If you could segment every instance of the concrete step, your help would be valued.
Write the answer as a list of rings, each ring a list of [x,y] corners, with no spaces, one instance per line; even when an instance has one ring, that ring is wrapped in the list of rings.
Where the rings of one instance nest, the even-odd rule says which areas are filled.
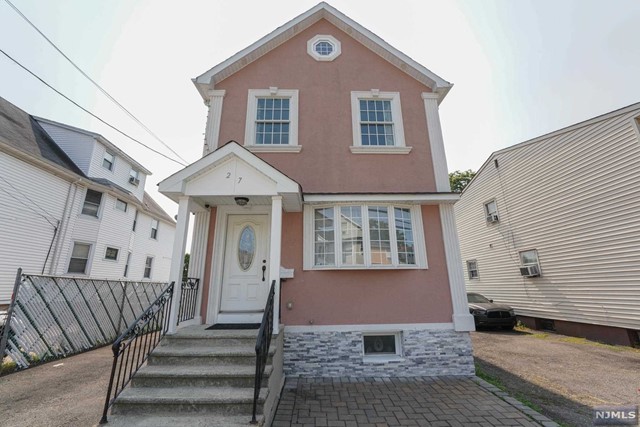
[[[148,360],[148,365],[178,365],[182,366],[186,365],[199,366],[222,365],[251,365],[255,366],[256,358],[254,346],[208,347],[210,346],[160,346],[153,351]],[[269,356],[268,365],[276,349],[272,346],[269,352]]]
[[[251,419],[251,415],[231,416],[213,416],[207,415],[175,416],[154,416],[132,415],[109,415],[107,426],[112,427],[243,427],[256,426],[250,424]],[[264,425],[264,416],[257,416],[258,426]]]
[[[219,416],[227,416],[246,415],[252,413],[254,388],[219,387],[215,388],[199,387],[173,387],[169,388],[133,388],[125,389],[120,395],[112,408],[112,415],[135,415],[178,416],[184,414],[207,414]],[[262,414],[262,406],[268,393],[268,388],[261,388],[258,403],[258,413]]]
[[[132,387],[231,387],[250,388],[254,386],[255,376],[255,365],[249,365],[187,366],[151,365],[143,368],[135,375],[132,381]],[[269,364],[265,369],[263,384],[266,384],[273,367]]]
[[[206,330],[204,326],[190,327],[179,330],[176,334],[165,336],[162,345],[167,346],[201,345],[216,346],[238,346],[251,345],[255,346],[257,335],[257,330]]]

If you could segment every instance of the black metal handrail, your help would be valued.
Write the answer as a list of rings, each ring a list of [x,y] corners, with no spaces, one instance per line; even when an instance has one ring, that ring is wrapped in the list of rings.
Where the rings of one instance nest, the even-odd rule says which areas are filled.
[[[181,293],[179,309],[177,322],[178,323],[194,319],[197,308],[197,302],[200,278],[187,278],[183,280],[181,286]]]
[[[116,339],[112,346],[114,356],[109,384],[102,417],[100,424],[107,424],[107,412],[119,395],[128,384],[139,369],[146,361],[149,355],[156,347],[168,330],[172,297],[175,282],[172,282],[169,286],[133,323],[129,328]]]
[[[264,372],[268,358],[269,349],[271,341],[273,329],[274,308],[275,280],[273,280],[271,286],[263,315],[262,321],[259,329],[255,347],[256,355],[256,365],[254,389],[253,411],[251,424],[257,424],[256,414],[257,410],[257,404],[259,397]]]

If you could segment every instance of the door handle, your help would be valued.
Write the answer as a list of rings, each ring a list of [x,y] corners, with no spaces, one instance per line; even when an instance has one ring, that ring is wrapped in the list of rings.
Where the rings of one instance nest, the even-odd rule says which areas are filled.
[[[262,280],[264,283],[265,279],[265,275],[266,267],[264,264],[262,267]]]

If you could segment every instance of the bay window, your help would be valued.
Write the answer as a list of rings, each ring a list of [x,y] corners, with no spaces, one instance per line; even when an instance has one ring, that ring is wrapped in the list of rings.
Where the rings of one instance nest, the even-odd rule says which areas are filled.
[[[420,206],[398,206],[382,204],[359,205],[346,204],[320,207],[305,206],[305,269],[331,269],[342,268],[346,269],[369,268],[426,268],[426,254],[424,248],[424,240],[414,238],[423,235]]]

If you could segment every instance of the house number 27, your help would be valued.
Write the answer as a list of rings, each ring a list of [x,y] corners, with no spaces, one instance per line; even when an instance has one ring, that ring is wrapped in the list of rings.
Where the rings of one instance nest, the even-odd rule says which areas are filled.
[[[226,180],[227,179],[231,178],[231,172],[227,172],[226,176]],[[236,182],[240,183],[242,181],[242,177],[240,177],[242,176],[238,177],[238,181]]]

